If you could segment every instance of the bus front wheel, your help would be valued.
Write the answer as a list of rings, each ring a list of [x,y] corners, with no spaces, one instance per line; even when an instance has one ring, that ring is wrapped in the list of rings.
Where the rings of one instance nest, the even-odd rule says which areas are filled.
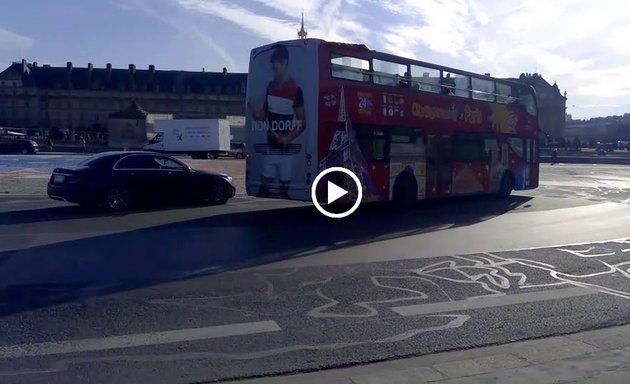
[[[502,177],[500,186],[499,195],[502,197],[509,197],[511,194],[514,188],[514,179],[512,175],[506,172]]]

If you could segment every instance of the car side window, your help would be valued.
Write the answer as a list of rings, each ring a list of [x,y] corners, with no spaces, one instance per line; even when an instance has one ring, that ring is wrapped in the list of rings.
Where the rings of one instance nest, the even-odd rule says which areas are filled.
[[[184,166],[178,162],[175,161],[171,159],[164,157],[155,157],[155,162],[160,165],[158,166],[162,169],[175,170],[184,170]]]
[[[119,161],[116,165],[116,169],[124,170],[127,169],[160,169],[159,165],[155,162],[151,156],[143,155],[132,155],[124,158]]]

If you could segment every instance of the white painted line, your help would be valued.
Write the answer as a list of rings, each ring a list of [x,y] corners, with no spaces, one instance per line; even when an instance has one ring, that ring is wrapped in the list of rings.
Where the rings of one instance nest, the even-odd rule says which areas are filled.
[[[411,316],[432,314],[476,309],[494,307],[533,302],[543,301],[555,299],[575,297],[599,293],[599,291],[593,289],[578,287],[572,288],[560,289],[514,294],[508,294],[501,296],[496,296],[477,298],[473,299],[404,306],[392,307],[393,311],[403,316]]]
[[[588,245],[601,244],[614,242],[619,243],[630,243],[630,237],[625,237],[623,238],[618,238],[606,240],[590,241],[567,243],[555,244],[539,246],[528,247],[508,249],[503,249],[488,251],[490,253],[500,253],[521,251],[534,250],[541,250],[551,248],[569,247],[573,246]],[[603,203],[594,205],[600,206],[605,204],[616,205],[623,205],[619,203]]]
[[[226,325],[147,333],[116,336],[110,337],[37,343],[6,346],[0,346],[0,358],[15,358],[84,352],[88,352],[164,344],[245,335],[281,331],[279,326],[274,320],[257,322],[230,324]]]

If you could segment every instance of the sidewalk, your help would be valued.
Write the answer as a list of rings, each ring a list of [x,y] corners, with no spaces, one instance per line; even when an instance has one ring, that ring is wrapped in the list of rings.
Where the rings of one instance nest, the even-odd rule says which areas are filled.
[[[453,352],[439,353],[414,358],[395,360],[347,368],[296,375],[239,381],[231,383],[250,384],[321,384],[415,384],[422,383],[455,384],[507,383],[514,384],[588,383],[625,384],[630,383],[630,325],[622,326],[568,335]]]

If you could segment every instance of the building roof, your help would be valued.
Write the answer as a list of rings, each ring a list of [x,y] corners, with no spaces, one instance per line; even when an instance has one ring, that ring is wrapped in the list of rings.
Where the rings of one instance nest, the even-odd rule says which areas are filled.
[[[548,90],[553,90],[552,94],[556,97],[562,97],[566,99],[566,91],[564,96],[555,82],[553,85],[546,81],[540,74],[536,73],[523,73],[517,78],[510,78],[510,80],[514,80],[524,82],[532,86],[539,92],[543,89]]]
[[[221,72],[200,72],[184,71],[156,70],[154,66],[149,66],[149,69],[138,69],[132,64],[126,69],[117,69],[108,64],[105,68],[95,68],[90,64],[86,67],[74,67],[70,61],[65,67],[42,66],[35,63],[16,62],[0,73],[0,79],[11,80],[21,79],[23,86],[41,89],[111,90],[128,91],[209,94],[244,95],[246,87],[247,73],[229,73],[225,70]]]
[[[134,100],[127,108],[121,111],[115,112],[109,115],[110,118],[121,119],[143,119],[147,117],[149,113],[140,107],[140,105]]]

